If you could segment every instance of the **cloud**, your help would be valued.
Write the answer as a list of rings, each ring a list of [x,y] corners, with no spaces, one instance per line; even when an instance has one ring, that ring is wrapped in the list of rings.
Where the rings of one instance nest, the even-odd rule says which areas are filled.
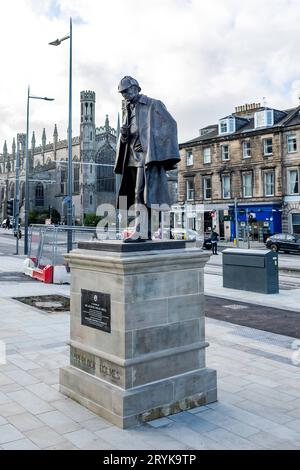
[[[108,2],[91,0],[11,0],[3,6],[0,21],[0,39],[2,43],[2,78],[0,92],[0,150],[6,138],[10,147],[13,136],[26,129],[26,95],[29,82],[33,93],[55,97],[55,103],[31,101],[30,128],[36,130],[37,144],[41,141],[42,127],[46,128],[48,140],[52,138],[54,123],[58,124],[59,138],[66,138],[68,103],[68,40],[59,47],[49,47],[47,43],[68,33],[70,14],[75,20],[73,30],[74,35],[73,56],[74,64],[73,87],[73,134],[79,135],[80,90],[93,89],[97,96],[96,111],[97,125],[103,125],[107,113],[110,117],[111,125],[115,125],[120,107],[120,97],[117,92],[117,85],[122,76],[129,74],[138,79],[144,93],[162,100],[178,122],[180,141],[197,136],[200,127],[216,122],[219,118],[232,112],[235,106],[249,102],[257,102],[266,97],[268,105],[278,108],[292,107],[298,103],[300,71],[298,57],[300,6],[298,0],[273,0],[242,2],[235,0],[212,0],[208,2],[197,0],[112,0]]]

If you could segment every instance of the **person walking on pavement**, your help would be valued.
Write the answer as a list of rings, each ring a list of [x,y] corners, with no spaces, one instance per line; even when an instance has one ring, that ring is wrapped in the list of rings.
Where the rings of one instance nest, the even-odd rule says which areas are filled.
[[[218,234],[215,230],[215,227],[214,227],[211,234],[211,240],[212,250],[212,254],[214,254],[218,255],[217,250],[217,243],[219,239],[219,235]]]

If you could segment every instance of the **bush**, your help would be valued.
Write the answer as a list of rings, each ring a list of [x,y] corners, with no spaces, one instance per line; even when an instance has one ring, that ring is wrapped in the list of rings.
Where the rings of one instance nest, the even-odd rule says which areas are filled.
[[[41,212],[43,213],[38,213],[36,217],[36,222],[34,223],[39,224],[44,224],[46,219],[50,218],[49,217],[49,213],[47,212]]]
[[[30,211],[28,216],[29,218],[29,225],[31,224],[35,224],[37,223],[37,219],[38,213],[37,211]]]
[[[96,215],[97,214],[91,213],[87,213],[89,214],[85,214],[84,219],[84,224],[85,226],[89,226],[96,227],[98,223],[101,219],[101,217]]]
[[[60,222],[61,218],[61,216],[59,212],[54,208],[52,208],[51,211],[51,223],[56,224],[58,224]]]

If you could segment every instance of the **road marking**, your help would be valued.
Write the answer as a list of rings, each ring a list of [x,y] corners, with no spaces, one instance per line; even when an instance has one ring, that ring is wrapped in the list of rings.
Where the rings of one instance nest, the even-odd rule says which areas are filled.
[[[244,305],[236,304],[232,304],[228,305],[223,305],[223,308],[231,309],[233,310],[237,310],[248,309],[249,307]]]

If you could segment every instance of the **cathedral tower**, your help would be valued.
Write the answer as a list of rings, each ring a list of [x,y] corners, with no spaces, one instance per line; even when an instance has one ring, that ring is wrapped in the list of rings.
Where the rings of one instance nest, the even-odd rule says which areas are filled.
[[[82,205],[84,214],[96,212],[96,199],[95,195],[96,191],[96,178],[95,155],[95,112],[96,94],[92,91],[81,91],[81,113],[80,136],[81,144],[80,142],[82,170]]]

